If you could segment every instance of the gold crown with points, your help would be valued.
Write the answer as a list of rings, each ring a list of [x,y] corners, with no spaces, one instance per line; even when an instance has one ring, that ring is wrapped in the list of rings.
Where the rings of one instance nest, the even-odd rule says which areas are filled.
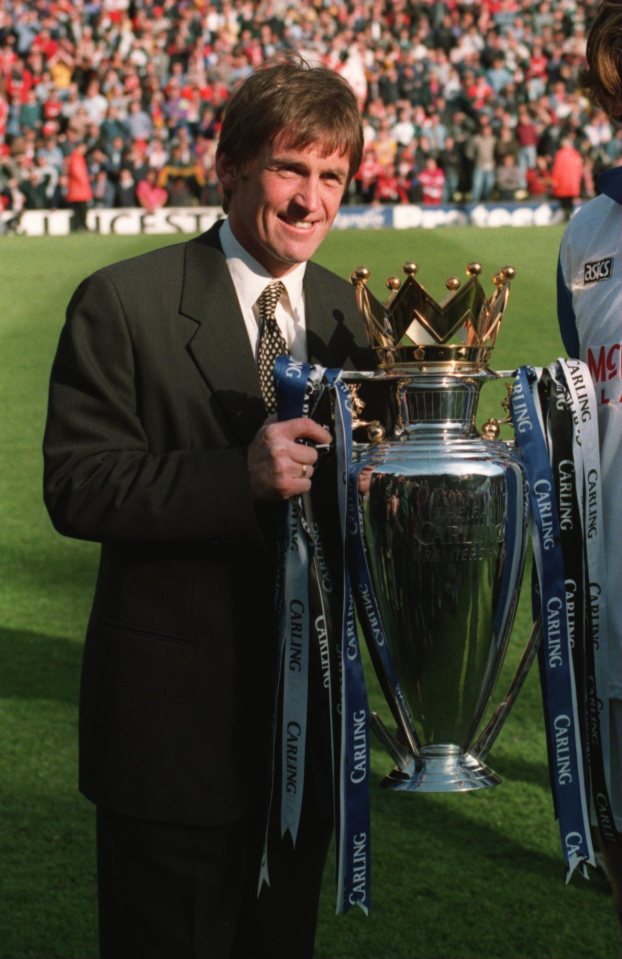
[[[446,280],[448,295],[438,304],[417,280],[418,264],[408,261],[403,268],[405,279],[394,276],[388,278],[387,287],[392,292],[384,305],[368,289],[370,270],[361,266],[350,275],[355,289],[358,307],[364,318],[371,346],[378,355],[380,366],[384,368],[480,369],[486,366],[493,348],[508,298],[510,282],[515,276],[514,267],[505,266],[493,276],[495,291],[487,298],[478,278],[482,271],[480,263],[469,263],[466,268],[467,280],[463,284],[456,275]]]

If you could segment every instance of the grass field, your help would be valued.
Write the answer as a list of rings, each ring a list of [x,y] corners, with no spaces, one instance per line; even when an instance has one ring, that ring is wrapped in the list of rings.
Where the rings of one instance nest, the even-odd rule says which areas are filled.
[[[42,239],[4,238],[0,242],[0,331],[2,342],[0,473],[2,591],[0,603],[0,959],[96,959],[96,931],[92,809],[76,792],[76,711],[81,644],[95,573],[96,548],[55,535],[42,507],[40,446],[45,412],[47,378],[66,302],[77,281],[98,266],[167,242],[163,237],[117,238],[90,236]],[[504,777],[502,786],[473,795],[406,796],[381,793],[375,783],[392,765],[379,748],[373,751],[373,908],[368,919],[356,911],[343,918],[334,918],[334,884],[329,870],[324,882],[316,959],[571,959],[614,959],[617,935],[605,885],[598,876],[565,884],[548,786],[537,675],[533,672],[488,761]],[[383,295],[384,279],[409,258],[420,262],[420,280],[440,298],[445,276],[462,272],[468,260],[481,260],[486,278],[507,262],[518,270],[493,366],[500,370],[528,362],[539,365],[554,359],[562,350],[555,324],[554,293],[555,265],[561,229],[553,227],[536,230],[484,230],[456,228],[425,232],[351,232],[331,235],[317,259],[344,276],[361,263],[371,267],[374,292]],[[526,596],[522,601],[509,659],[515,663],[529,627]],[[373,701],[386,714],[373,688]]]

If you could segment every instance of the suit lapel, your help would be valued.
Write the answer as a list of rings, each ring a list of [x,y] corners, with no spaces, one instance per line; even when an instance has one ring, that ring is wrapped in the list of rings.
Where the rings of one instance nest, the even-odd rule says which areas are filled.
[[[186,345],[234,437],[245,446],[251,441],[264,421],[266,414],[255,361],[233,283],[218,241],[219,223],[205,234],[186,245],[185,268],[180,312],[187,318]],[[344,298],[342,284],[333,282],[330,274],[310,261],[305,272],[304,288],[309,362],[327,367],[367,369],[374,365],[368,348],[362,348],[352,327],[352,314],[357,312],[354,308],[354,297]],[[362,320],[357,317],[358,325],[362,327]]]
[[[261,394],[256,366],[235,290],[218,242],[218,224],[206,234],[187,244],[182,296],[180,311],[188,320],[188,349],[234,434],[244,444],[250,442],[265,419],[266,412]]]

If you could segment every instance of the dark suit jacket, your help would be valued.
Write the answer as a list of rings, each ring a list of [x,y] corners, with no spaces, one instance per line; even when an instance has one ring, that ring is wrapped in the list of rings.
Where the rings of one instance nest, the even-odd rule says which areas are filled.
[[[85,648],[80,709],[80,787],[90,799],[126,814],[176,823],[211,824],[235,820],[256,797],[266,772],[269,752],[275,640],[272,617],[277,509],[253,507],[246,467],[246,449],[265,417],[254,359],[215,227],[199,238],[102,269],[80,285],[71,302],[53,368],[45,446],[45,500],[56,528],[66,535],[102,542],[101,561]],[[368,368],[372,362],[350,284],[310,262],[305,279],[309,360],[325,365]]]

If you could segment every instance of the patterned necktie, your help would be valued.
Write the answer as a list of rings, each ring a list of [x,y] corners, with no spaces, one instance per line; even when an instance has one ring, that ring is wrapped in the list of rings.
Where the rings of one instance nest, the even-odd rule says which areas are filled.
[[[287,344],[277,324],[275,317],[276,306],[285,289],[284,284],[280,281],[275,281],[267,286],[260,296],[257,302],[260,324],[260,334],[258,352],[258,370],[261,389],[267,410],[269,414],[276,412],[276,394],[273,371],[276,358],[280,355],[289,353]]]

